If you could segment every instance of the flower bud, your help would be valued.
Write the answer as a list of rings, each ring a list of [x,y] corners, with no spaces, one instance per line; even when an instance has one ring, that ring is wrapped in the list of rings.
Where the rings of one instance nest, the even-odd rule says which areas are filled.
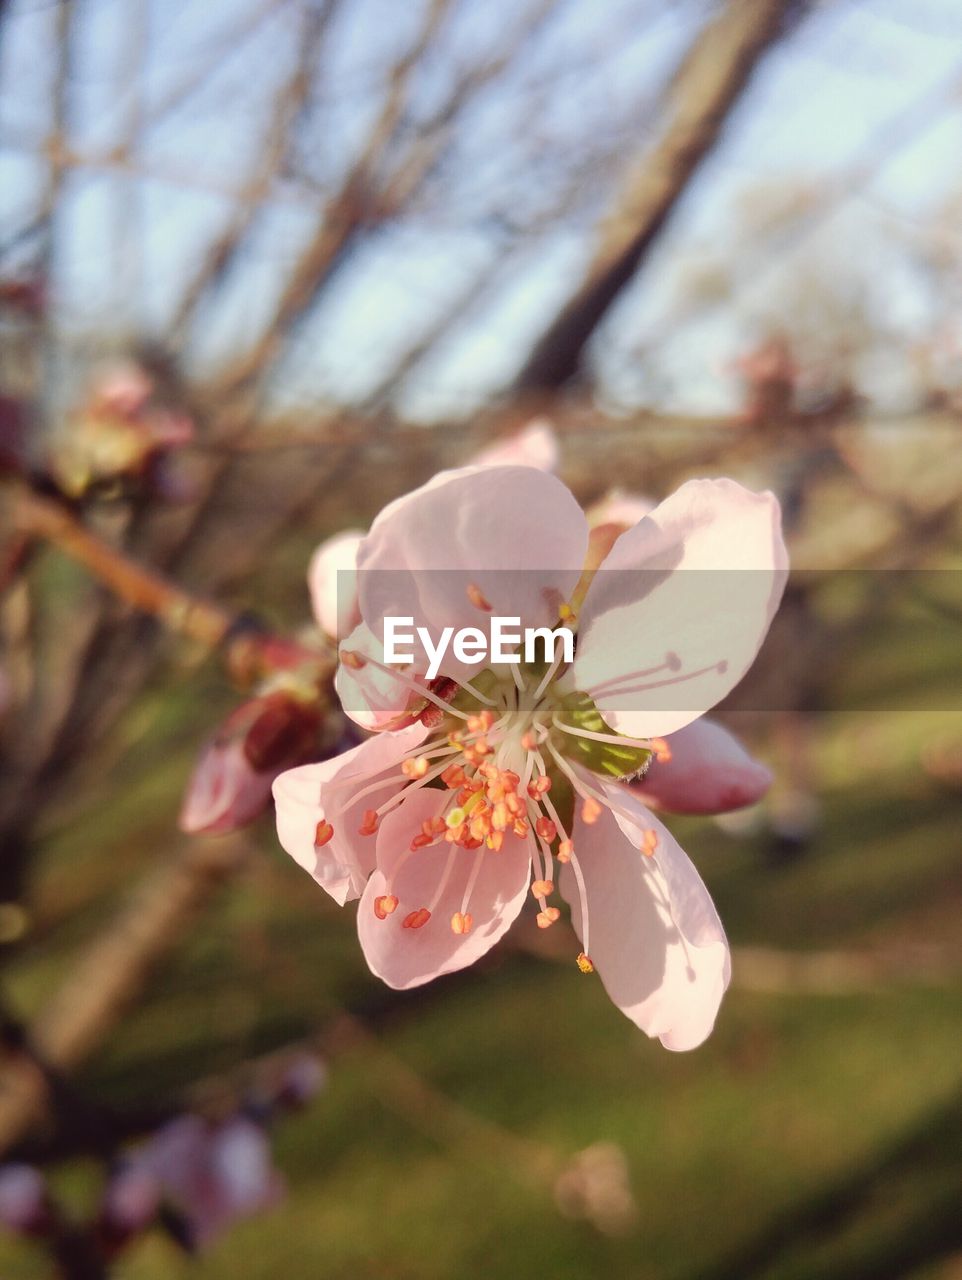
[[[155,468],[168,453],[190,443],[194,436],[194,423],[188,415],[159,401],[153,377],[138,364],[125,363],[103,371],[88,393],[85,402],[68,417],[54,444],[49,466],[56,481],[67,495],[78,498],[94,487],[131,482],[150,483]]]
[[[102,1199],[98,1224],[101,1236],[114,1247],[118,1247],[149,1227],[156,1218],[162,1198],[162,1186],[152,1171],[144,1166],[144,1162],[135,1158],[118,1168],[108,1182]]]
[[[267,807],[274,778],[284,770],[307,760],[316,750],[321,718],[319,707],[286,690],[276,690],[246,702],[229,716],[218,733],[205,747],[189,782],[180,816],[181,829],[189,833],[219,834],[235,830],[251,822]]]
[[[45,1180],[38,1170],[28,1164],[12,1163],[0,1168],[0,1224],[13,1231],[25,1234],[41,1234],[51,1220]]]
[[[278,1105],[293,1108],[304,1106],[323,1088],[327,1077],[327,1070],[323,1061],[312,1053],[303,1053],[291,1060],[284,1069],[281,1075],[277,1096]]]

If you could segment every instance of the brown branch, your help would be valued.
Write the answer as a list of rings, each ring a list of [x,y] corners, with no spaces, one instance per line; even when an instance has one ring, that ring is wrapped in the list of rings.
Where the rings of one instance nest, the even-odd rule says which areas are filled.
[[[58,502],[18,485],[14,488],[10,503],[13,526],[24,536],[43,539],[52,543],[130,605],[161,620],[168,628],[214,648],[227,637],[236,621],[232,614],[209,602],[198,599],[166,579],[141,566],[86,527],[71,511]]]
[[[779,37],[786,15],[798,6],[790,0],[730,0],[719,17],[701,32],[685,59],[673,87],[668,117],[656,147],[629,179],[614,215],[601,232],[600,247],[582,282],[536,344],[514,382],[516,390],[533,392],[565,384],[577,374],[586,344],[618,295],[633,277],[701,163],[717,142],[725,121],[766,50]]]
[[[219,380],[215,393],[218,398],[230,397],[254,383],[274,361],[292,327],[306,314],[356,234],[370,218],[373,209],[371,188],[376,167],[398,128],[412,72],[432,42],[453,0],[430,0],[419,35],[411,49],[397,61],[390,74],[384,101],[358,158],[351,167],[339,190],[328,202],[318,222],[314,235],[298,258],[271,316],[257,341]]]

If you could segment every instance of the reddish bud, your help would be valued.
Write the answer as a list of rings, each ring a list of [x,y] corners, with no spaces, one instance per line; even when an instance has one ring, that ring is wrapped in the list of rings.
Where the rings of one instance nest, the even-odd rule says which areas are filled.
[[[280,690],[250,700],[234,711],[202,753],[187,788],[180,817],[180,828],[189,833],[219,834],[238,829],[252,821],[267,807],[274,778],[286,769],[307,761],[315,751],[321,720],[319,709],[286,691]]]

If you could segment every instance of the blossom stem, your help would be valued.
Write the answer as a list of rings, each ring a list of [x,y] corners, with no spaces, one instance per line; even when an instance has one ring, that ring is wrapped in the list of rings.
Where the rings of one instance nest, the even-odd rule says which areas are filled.
[[[21,534],[50,542],[127,604],[158,619],[165,627],[212,650],[222,649],[228,667],[244,681],[307,661],[318,668],[318,686],[334,668],[327,658],[286,639],[243,625],[241,618],[211,601],[195,596],[161,575],[145,567],[95,533],[64,504],[21,485],[16,487],[13,505],[14,522]]]
[[[159,619],[169,628],[213,648],[222,643],[236,622],[231,614],[210,602],[194,597],[166,579],[142,566],[98,536],[61,503],[32,491],[24,486],[18,490],[14,507],[15,523],[23,533],[42,538],[56,546],[127,603]]]

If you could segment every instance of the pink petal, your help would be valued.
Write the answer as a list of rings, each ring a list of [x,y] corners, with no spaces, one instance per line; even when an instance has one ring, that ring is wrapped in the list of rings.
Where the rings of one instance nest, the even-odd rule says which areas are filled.
[[[725,934],[710,897],[695,868],[666,828],[619,784],[603,785],[618,813],[605,809],[590,827],[577,815],[572,838],[585,881],[590,924],[589,955],[611,999],[637,1026],[671,1050],[687,1050],[702,1044],[712,1029],[721,1000],[730,978],[730,958]],[[580,938],[584,938],[581,907],[575,878],[570,865],[563,867],[559,887],[572,909],[572,923]],[[658,846],[651,857],[641,852],[644,831],[655,831]]]
[[[417,723],[401,730],[383,733],[336,757],[287,771],[276,779],[273,786],[278,836],[281,845],[340,905],[360,895],[375,863],[375,837],[359,835],[365,809],[376,808],[405,782],[397,766],[407,751],[419,744],[430,731]],[[326,820],[335,831],[329,842],[316,847],[317,824]],[[355,799],[360,790],[376,780],[380,784],[375,791]]]
[[[385,616],[413,617],[415,626],[426,626],[436,642],[444,626],[486,628],[490,614],[521,618],[523,626],[547,625],[556,621],[559,604],[570,596],[580,577],[587,547],[587,526],[583,513],[568,489],[556,477],[529,466],[477,467],[440,473],[422,488],[390,504],[379,515],[358,551],[359,593],[362,616],[375,635],[382,636]],[[450,652],[440,671],[456,679],[477,673],[477,667],[460,665]],[[479,593],[489,608],[476,603]],[[421,657],[414,664],[424,670]]]
[[[608,724],[617,731],[635,737],[665,736],[685,726],[723,698],[739,682],[751,664],[765,636],[784,589],[788,566],[777,499],[770,493],[755,494],[730,480],[691,480],[618,539],[590,584],[581,612],[574,684],[591,695]]]
[[[236,830],[252,821],[267,807],[274,774],[256,771],[245,757],[242,740],[235,740],[225,743],[213,742],[206,746],[196,766],[186,790],[179,820],[180,829],[190,834],[221,834]]]
[[[652,758],[647,774],[632,785],[642,802],[658,809],[678,814],[720,814],[756,803],[768,790],[773,780],[770,770],[751,756],[737,738],[720,724],[703,717],[668,737],[666,742],[671,754],[670,759],[663,761]]]
[[[421,985],[440,975],[466,967],[484,955],[508,929],[523,907],[530,877],[530,853],[528,842],[507,834],[501,851],[466,850],[443,841],[438,845],[406,853],[422,822],[438,815],[451,795],[421,788],[384,819],[377,838],[378,862],[358,907],[358,932],[369,969],[394,989],[404,989]],[[478,855],[481,865],[466,908],[474,919],[469,933],[459,935],[452,932],[451,917],[462,909],[463,896]],[[378,919],[374,908],[375,900],[388,892],[388,878],[394,876],[389,889],[398,899],[397,909],[385,919]],[[418,929],[403,928],[405,917],[423,906],[432,910],[430,921]],[[453,860],[449,877],[437,903],[432,905],[450,856]]]
[[[320,544],[312,555],[308,572],[308,582],[314,614],[320,628],[328,635],[339,640],[347,637],[361,619],[357,601],[356,568],[357,549],[364,535],[358,531],[350,530],[335,535]]]
[[[496,441],[484,448],[473,457],[471,465],[478,466],[524,465],[547,471],[556,471],[559,459],[558,440],[548,419],[540,417],[532,420],[521,430],[508,438]]]
[[[341,661],[336,671],[335,688],[345,713],[365,730],[375,731],[402,725],[409,706],[417,697],[407,681],[413,680],[420,684],[425,683],[410,666],[396,669],[407,679],[402,680],[370,662],[358,668]],[[385,660],[382,642],[363,622],[342,642],[341,649],[362,658],[369,657],[381,664]]]
[[[611,490],[598,502],[589,508],[586,513],[590,527],[611,523],[623,525],[630,529],[658,506],[655,500],[616,488]]]

